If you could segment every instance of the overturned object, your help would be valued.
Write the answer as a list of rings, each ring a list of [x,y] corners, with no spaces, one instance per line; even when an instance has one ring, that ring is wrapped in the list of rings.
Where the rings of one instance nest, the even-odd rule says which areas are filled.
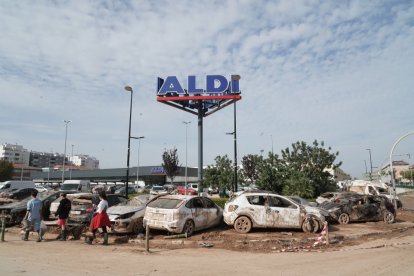
[[[169,236],[165,236],[164,239],[168,239],[183,238],[187,238],[188,236],[187,231],[186,233],[174,235]]]

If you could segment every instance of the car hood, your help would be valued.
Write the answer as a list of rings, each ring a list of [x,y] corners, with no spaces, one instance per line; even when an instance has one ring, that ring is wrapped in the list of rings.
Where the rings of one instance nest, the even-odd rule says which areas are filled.
[[[143,205],[141,206],[115,206],[108,208],[107,213],[109,215],[122,215],[134,212],[137,212],[144,209],[147,206]]]
[[[12,210],[13,209],[17,209],[26,208],[27,204],[28,201],[18,201],[20,202],[15,202],[7,204],[0,206],[0,210],[4,210],[8,209]]]

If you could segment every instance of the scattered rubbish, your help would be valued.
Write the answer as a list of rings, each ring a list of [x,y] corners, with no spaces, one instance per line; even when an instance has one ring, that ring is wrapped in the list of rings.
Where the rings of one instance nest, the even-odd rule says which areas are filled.
[[[210,248],[214,246],[214,244],[210,243],[203,242],[199,244],[200,246],[206,248]]]

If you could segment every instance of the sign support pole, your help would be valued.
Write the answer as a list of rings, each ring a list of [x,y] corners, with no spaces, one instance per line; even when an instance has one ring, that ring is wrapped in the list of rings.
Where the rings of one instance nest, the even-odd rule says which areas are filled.
[[[201,194],[202,190],[203,174],[203,104],[202,100],[198,100],[198,194]]]

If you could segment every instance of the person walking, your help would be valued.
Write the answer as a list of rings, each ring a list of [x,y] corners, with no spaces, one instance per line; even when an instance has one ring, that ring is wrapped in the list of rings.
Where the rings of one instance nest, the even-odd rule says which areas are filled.
[[[41,230],[42,212],[42,201],[37,198],[38,191],[37,190],[33,190],[31,194],[32,198],[32,199],[28,201],[27,206],[27,211],[24,218],[23,217],[23,221],[27,221],[27,225],[23,239],[24,241],[28,241],[29,234],[32,227],[33,227],[36,232],[38,232],[38,237],[37,242],[41,242],[42,238],[43,240],[43,235]]]
[[[101,227],[104,237],[103,245],[108,245],[108,237],[107,228],[105,227],[110,227],[111,225],[109,218],[106,212],[108,208],[108,204],[107,197],[105,191],[100,191],[99,193],[99,197],[100,201],[95,212],[94,216],[91,221],[90,225],[90,229],[93,233],[93,237],[89,238],[87,241],[88,244],[92,244],[92,240],[96,239],[96,233],[99,227],[100,229]]]
[[[65,193],[61,193],[60,195],[61,199],[60,203],[56,212],[56,214],[58,217],[58,224],[61,228],[60,235],[56,238],[62,241],[66,241],[67,236],[66,227],[67,221],[71,208],[71,202],[70,200],[66,198],[66,194]]]

